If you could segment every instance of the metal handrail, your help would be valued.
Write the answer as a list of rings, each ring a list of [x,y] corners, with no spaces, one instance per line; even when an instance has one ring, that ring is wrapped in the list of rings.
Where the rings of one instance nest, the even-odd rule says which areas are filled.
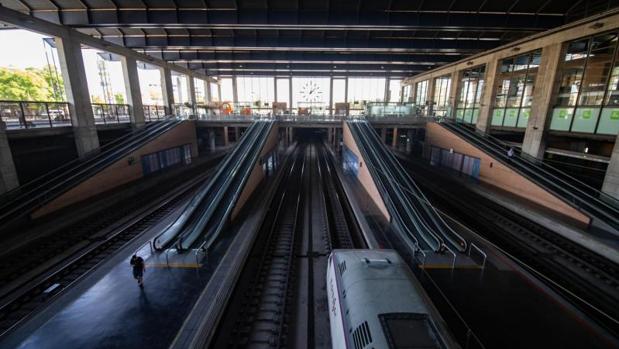
[[[43,188],[44,185],[54,181],[50,180],[40,185],[36,188],[23,195],[35,192],[37,195],[25,201],[20,201],[19,206],[6,210],[0,214],[0,221],[3,220],[14,213],[18,210],[34,203],[40,205],[53,197],[52,191],[59,188],[63,185],[67,184],[71,180],[75,180],[84,175],[87,171],[99,169],[99,167],[105,165],[106,162],[110,161],[110,158],[134,149],[144,141],[155,135],[160,134],[176,126],[180,122],[166,123],[153,129],[152,132],[147,132],[144,134],[139,134],[138,138],[131,138],[129,143],[124,145],[120,144],[118,149],[112,148],[109,154],[107,152],[93,158],[91,162],[84,163],[86,167],[70,174],[69,177],[63,179],[50,187]],[[10,203],[8,203],[2,207],[7,207]]]
[[[492,145],[484,143],[478,135],[469,130],[463,132],[464,128],[456,126],[452,123],[442,123],[447,127],[461,134],[466,137],[466,134],[471,135],[471,139],[476,142],[481,146],[486,148],[486,151],[494,153],[498,160],[505,162],[507,164],[511,163],[516,170],[526,176],[529,176],[536,180],[537,184],[550,191],[571,199],[573,203],[583,208],[589,207],[589,211],[595,211],[611,220],[615,228],[619,227],[619,208],[616,207],[577,188],[564,180],[553,175],[539,166],[529,167],[525,164],[519,161],[520,158],[516,157],[510,158],[504,153],[492,148]],[[575,192],[586,196],[592,199],[602,207],[598,207],[594,204],[577,196]],[[536,172],[535,168],[555,180],[550,180],[541,174]],[[606,212],[601,208],[605,207],[614,212]],[[569,189],[559,185],[557,182],[561,183],[570,188]]]
[[[471,256],[472,249],[475,248],[476,252],[480,254],[483,258],[482,267],[482,269],[485,269],[486,260],[487,258],[487,254],[476,245],[472,242],[471,242],[469,246],[468,254],[467,254],[470,258]]]
[[[518,149],[514,149],[514,152],[523,160],[533,166],[546,170],[545,172],[552,171],[559,174],[570,181],[576,183],[580,186],[604,198],[613,202],[619,206],[619,200],[603,192],[592,187],[586,183],[553,166],[546,163]],[[498,138],[495,137],[490,134],[481,134],[473,130],[471,130],[465,126],[464,129],[470,133],[474,133],[482,138],[490,141],[494,144],[501,147],[505,150],[510,148],[510,146]],[[556,177],[561,180],[561,179],[551,173],[549,175]]]
[[[68,127],[72,126],[72,121],[68,102],[40,101],[8,100],[0,100],[0,121],[7,123],[7,119],[15,119],[19,126],[18,128],[29,128],[41,126],[28,119],[33,116],[35,121],[39,118],[46,121],[47,125],[43,127],[54,127],[55,124],[59,124],[55,121],[61,121],[60,124]],[[26,112],[32,110],[29,105],[36,105],[37,107],[33,115]],[[7,124],[7,128],[12,128],[11,124]],[[7,116],[7,110],[9,113]]]
[[[111,117],[114,116],[116,123],[121,123],[120,118],[122,116],[127,116],[127,122],[131,121],[130,120],[131,112],[131,106],[127,104],[117,104],[95,103],[91,103],[96,124],[97,120],[97,116],[100,116],[104,124],[108,123],[109,118],[106,117],[106,109],[107,111],[107,116]],[[125,112],[119,113],[119,109],[123,109]],[[96,113],[99,109],[102,113]],[[110,112],[113,111],[113,114]]]

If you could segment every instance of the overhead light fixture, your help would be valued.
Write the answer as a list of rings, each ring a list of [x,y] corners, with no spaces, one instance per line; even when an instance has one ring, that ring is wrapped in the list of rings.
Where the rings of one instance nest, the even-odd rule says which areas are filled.
[[[512,50],[516,52],[520,51],[522,49],[519,47],[514,47]]]
[[[474,62],[472,61],[468,61],[466,64],[469,66],[474,64]]]
[[[603,27],[604,25],[604,23],[602,22],[597,22],[593,24],[589,27],[592,29],[599,29]]]

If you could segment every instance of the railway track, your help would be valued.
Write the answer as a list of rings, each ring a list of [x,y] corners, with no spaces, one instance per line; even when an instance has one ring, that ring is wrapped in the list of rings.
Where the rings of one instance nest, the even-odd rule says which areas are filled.
[[[208,177],[209,171],[191,181],[186,183],[167,195],[163,200],[158,200],[153,202],[118,229],[101,235],[95,235],[85,241],[89,242],[76,253],[64,259],[55,265],[35,276],[22,286],[7,294],[0,302],[0,339],[66,289],[70,287],[101,264],[109,257],[139,236],[172,212],[198,185]]]
[[[419,165],[415,174],[432,195],[433,202],[437,202],[447,211],[519,259],[556,284],[550,286],[577,305],[584,311],[616,335],[618,335],[619,303],[619,266],[599,255],[522,216],[469,191],[441,176],[434,174],[423,165]],[[433,181],[426,179],[427,175],[432,175]],[[425,174],[419,175],[422,168]]]
[[[320,144],[299,145],[287,176],[281,183],[255,245],[226,311],[225,319],[219,324],[217,339],[211,347],[246,348],[330,348],[330,337],[328,321],[328,306],[324,273],[331,248],[350,248],[356,247],[350,235],[347,211],[340,200],[344,199],[335,182],[336,173],[330,169],[326,152]]]

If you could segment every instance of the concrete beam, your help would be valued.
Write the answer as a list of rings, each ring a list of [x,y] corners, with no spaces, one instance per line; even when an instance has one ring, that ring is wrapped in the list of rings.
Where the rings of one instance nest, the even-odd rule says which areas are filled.
[[[130,57],[122,57],[121,62],[127,99],[128,104],[131,105],[131,121],[134,126],[141,127],[145,125],[145,119],[140,86],[136,60]]]
[[[95,127],[94,116],[91,103],[90,98],[80,42],[72,37],[68,34],[61,38],[56,38],[57,51],[64,82],[64,85],[74,130],[74,135],[78,156],[82,157],[91,151],[99,147],[98,135]]]
[[[496,95],[497,79],[500,67],[498,58],[494,55],[486,65],[485,70],[484,85],[484,89],[482,97],[480,101],[480,110],[476,126],[478,130],[487,134],[490,128],[493,103]]]
[[[19,182],[10,147],[6,132],[6,124],[0,120],[0,195],[19,186]]]
[[[615,142],[609,165],[608,165],[602,189],[603,192],[619,200],[619,135],[618,135]]]

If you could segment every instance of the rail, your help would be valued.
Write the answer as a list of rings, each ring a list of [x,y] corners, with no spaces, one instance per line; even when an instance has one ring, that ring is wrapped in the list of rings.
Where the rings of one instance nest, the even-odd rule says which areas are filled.
[[[157,105],[143,105],[144,114],[146,123],[147,122],[149,122],[165,120],[166,116],[166,107]]]
[[[92,103],[92,107],[94,116],[95,124],[108,124],[129,123],[131,120],[131,106],[127,104],[114,104]]]
[[[72,126],[72,122],[69,107],[69,103],[65,102],[39,101],[26,101],[0,100],[0,121],[5,123],[7,129],[51,128],[54,127],[68,127]]]

